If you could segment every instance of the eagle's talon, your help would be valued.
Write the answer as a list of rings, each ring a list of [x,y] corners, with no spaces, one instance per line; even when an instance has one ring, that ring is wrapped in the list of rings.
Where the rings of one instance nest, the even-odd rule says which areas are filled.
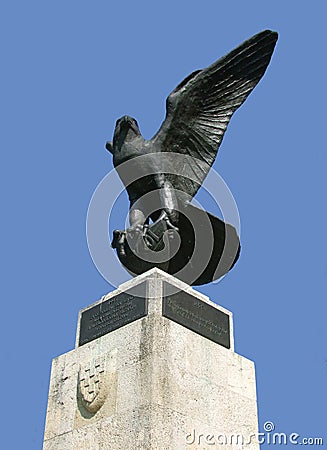
[[[113,239],[111,243],[111,247],[114,248],[116,248],[119,255],[123,257],[127,256],[126,255],[125,248],[124,249],[126,238],[126,232],[123,230],[114,230],[113,235]]]
[[[168,216],[167,218],[165,218],[166,223],[168,230],[173,230],[177,232],[179,231],[179,228],[173,225],[170,220]]]

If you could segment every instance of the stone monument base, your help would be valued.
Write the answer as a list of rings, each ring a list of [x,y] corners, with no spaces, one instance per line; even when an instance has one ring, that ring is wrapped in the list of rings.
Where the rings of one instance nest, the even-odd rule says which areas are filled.
[[[257,441],[258,425],[254,363],[234,352],[232,314],[177,279],[157,269],[153,269],[128,282],[80,312],[75,349],[53,360],[43,450],[168,450],[217,448],[230,449],[260,449]]]

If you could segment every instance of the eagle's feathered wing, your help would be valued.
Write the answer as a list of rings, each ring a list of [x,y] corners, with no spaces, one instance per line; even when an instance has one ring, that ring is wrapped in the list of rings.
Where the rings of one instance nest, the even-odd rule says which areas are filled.
[[[167,177],[171,182],[174,188],[182,191],[193,197],[201,185],[214,161],[225,132],[232,115],[243,103],[262,77],[270,61],[278,36],[276,32],[266,30],[254,36],[207,68],[192,73],[168,96],[166,103],[166,117],[160,129],[150,142],[162,152],[167,153],[167,168],[170,160],[174,167],[174,173],[179,175],[172,175],[167,172]],[[169,153],[178,153],[192,158],[169,158]]]

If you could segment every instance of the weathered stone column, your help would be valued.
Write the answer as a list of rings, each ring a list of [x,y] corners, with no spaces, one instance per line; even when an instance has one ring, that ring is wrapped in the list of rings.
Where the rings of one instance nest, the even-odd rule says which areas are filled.
[[[259,449],[255,436],[258,428],[254,364],[234,351],[232,314],[175,278],[157,269],[153,269],[124,284],[92,305],[80,312],[75,349],[53,360],[43,450],[131,450],[140,449],[167,450],[215,448],[234,449],[244,448]]]

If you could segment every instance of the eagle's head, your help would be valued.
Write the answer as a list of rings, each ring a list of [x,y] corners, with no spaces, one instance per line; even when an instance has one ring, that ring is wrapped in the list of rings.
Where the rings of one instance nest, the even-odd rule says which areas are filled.
[[[133,118],[126,115],[117,120],[114,133],[113,144],[114,148],[118,148],[118,149],[122,146],[125,141],[131,140],[140,135],[140,133],[137,121]]]
[[[107,150],[113,153],[117,150],[119,151],[125,142],[131,141],[137,137],[141,135],[138,125],[137,121],[133,118],[129,116],[125,115],[116,121],[116,124],[114,132],[113,142],[107,141],[106,146]]]

